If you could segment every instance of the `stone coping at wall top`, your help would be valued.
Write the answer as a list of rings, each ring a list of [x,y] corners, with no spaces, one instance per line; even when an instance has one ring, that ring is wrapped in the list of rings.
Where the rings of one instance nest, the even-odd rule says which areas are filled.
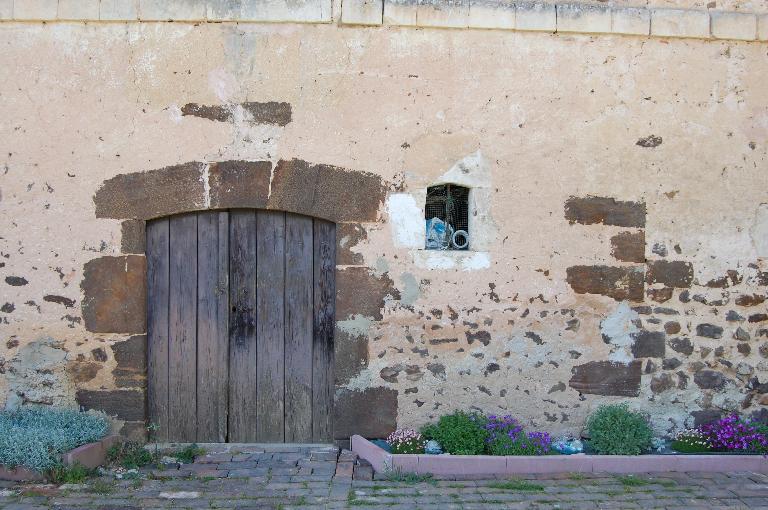
[[[357,434],[351,437],[351,448],[353,452],[370,463],[376,472],[396,471],[420,474],[460,476],[479,476],[592,472],[618,473],[701,472],[741,472],[745,471],[768,473],[768,459],[761,455],[647,455],[633,456],[611,455],[584,455],[512,456],[492,456],[406,455],[393,455]]]
[[[342,25],[379,26],[383,25],[434,28],[511,30],[579,34],[614,34],[636,36],[752,41],[768,41],[768,13],[645,7],[616,7],[583,3],[556,3],[516,2],[509,0],[340,0],[340,13],[334,13],[334,0],[166,0],[0,0],[0,21],[46,22],[51,21],[86,22],[161,22],[316,23],[338,23]]]

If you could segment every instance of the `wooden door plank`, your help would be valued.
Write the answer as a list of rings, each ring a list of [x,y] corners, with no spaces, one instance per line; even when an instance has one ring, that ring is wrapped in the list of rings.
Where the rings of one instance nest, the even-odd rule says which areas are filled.
[[[285,262],[285,441],[296,443],[312,441],[312,358],[313,334],[313,221],[310,217],[286,213]]]
[[[147,245],[146,243],[148,288],[147,319],[148,362],[148,400],[149,422],[153,429],[150,437],[151,441],[168,441],[168,352],[169,256],[169,219],[161,219],[148,222],[146,228]]]
[[[229,314],[229,274],[229,229],[227,212],[212,211],[200,213],[198,217],[197,324],[197,442],[226,442],[227,425],[229,342],[228,328]]]
[[[333,391],[334,381],[333,372],[335,309],[336,228],[335,224],[324,220],[314,219],[314,320],[313,343],[313,442],[329,442],[333,440],[332,423],[333,407]]]
[[[230,304],[229,327],[229,387],[228,442],[255,442],[257,438],[256,430],[257,416],[257,384],[256,369],[258,359],[256,329],[256,272],[257,268],[256,249],[257,234],[256,225],[256,213],[251,210],[232,210],[230,214]]]
[[[170,276],[169,319],[169,439],[186,442],[195,441],[196,435],[196,368],[197,274],[197,217],[194,213],[170,217]]]
[[[266,211],[258,210],[257,215],[257,331],[258,363],[252,369],[256,370],[258,379],[258,407],[257,436],[259,442],[284,442],[284,380],[285,358],[284,331],[285,213],[277,211]]]

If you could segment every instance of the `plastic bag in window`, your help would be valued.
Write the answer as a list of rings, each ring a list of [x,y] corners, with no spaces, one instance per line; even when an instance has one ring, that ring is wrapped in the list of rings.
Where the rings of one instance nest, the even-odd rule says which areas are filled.
[[[439,249],[441,250],[448,249],[451,237],[454,229],[444,221],[436,217],[426,220],[426,249]],[[448,234],[446,234],[446,229],[448,229]]]

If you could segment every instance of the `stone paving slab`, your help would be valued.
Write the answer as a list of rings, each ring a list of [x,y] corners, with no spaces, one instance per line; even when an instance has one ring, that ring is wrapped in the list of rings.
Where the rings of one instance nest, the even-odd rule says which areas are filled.
[[[0,487],[0,510],[70,509],[117,510],[152,509],[336,509],[358,508],[385,509],[571,509],[651,509],[655,510],[688,509],[768,509],[768,475],[748,472],[726,473],[677,473],[622,476],[601,473],[534,475],[521,475],[511,478],[447,480],[403,474],[397,476],[377,474],[377,480],[352,480],[351,467],[355,460],[349,453],[325,446],[242,445],[238,447],[218,445],[190,464],[172,465],[166,469],[144,468],[139,479],[121,480],[105,477],[90,479],[85,484],[58,486],[54,485],[3,483]]]

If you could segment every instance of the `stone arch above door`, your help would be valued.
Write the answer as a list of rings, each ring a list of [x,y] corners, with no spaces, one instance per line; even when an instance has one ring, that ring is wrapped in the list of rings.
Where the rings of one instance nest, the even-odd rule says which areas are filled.
[[[330,165],[309,163],[298,159],[280,161],[273,167],[271,161],[190,162],[154,170],[119,175],[105,181],[94,196],[96,216],[102,218],[145,220],[181,213],[211,209],[244,208],[270,209],[306,215],[335,222],[374,222],[378,220],[378,212],[389,186],[378,176],[367,172],[353,171]]]

